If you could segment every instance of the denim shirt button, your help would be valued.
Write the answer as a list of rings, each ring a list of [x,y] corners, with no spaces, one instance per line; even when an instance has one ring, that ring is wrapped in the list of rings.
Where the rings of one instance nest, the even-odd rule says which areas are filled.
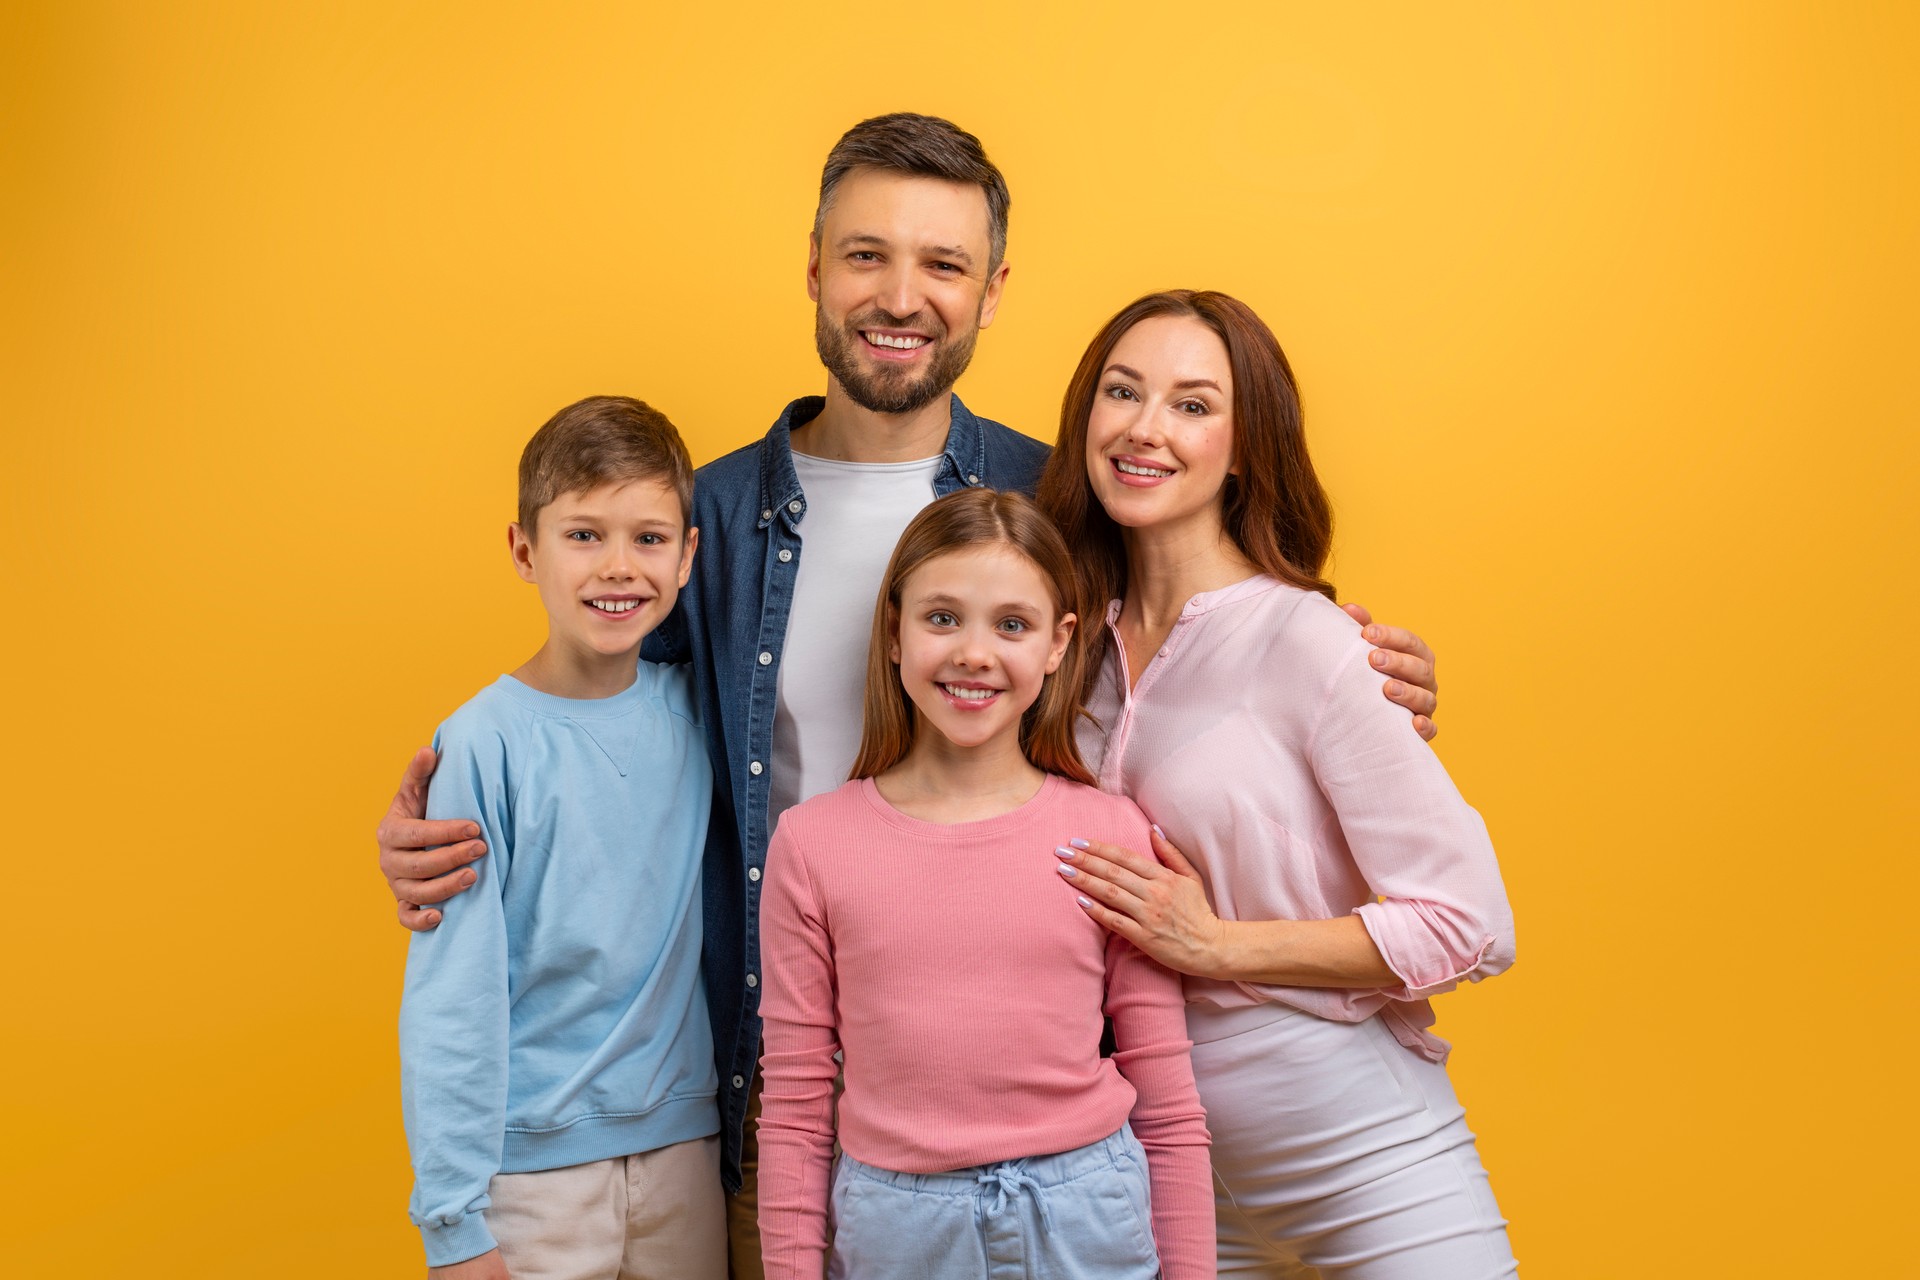
[[[773,511],[770,509],[766,509],[762,511],[760,519],[763,521],[767,521],[772,519],[773,515]]]
[[[757,975],[749,973],[746,977],[745,981],[748,988],[757,988],[758,984],[758,980]]]
[[[787,509],[790,513],[797,514],[801,511],[803,506],[802,502],[798,500],[794,500],[789,502]]]
[[[772,661],[772,654],[768,651],[762,651],[757,658],[760,665],[765,666],[770,665]]]
[[[733,1088],[737,1090],[745,1087],[745,1080],[743,1076],[737,1074],[732,1077],[731,1083]]]
[[[761,761],[755,760],[750,762],[748,767],[751,775],[758,776],[763,772],[763,767]]]
[[[761,879],[762,875],[760,868],[756,867],[749,867],[747,874],[750,881],[757,882]]]
[[[979,478],[977,474],[968,474],[967,479],[968,485],[978,486],[980,482]]]
[[[781,549],[778,553],[778,560],[782,563],[786,563],[792,561],[792,551],[789,549]]]

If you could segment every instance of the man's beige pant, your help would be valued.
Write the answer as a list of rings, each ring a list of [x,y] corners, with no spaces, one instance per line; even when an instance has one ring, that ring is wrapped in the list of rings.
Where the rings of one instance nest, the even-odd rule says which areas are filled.
[[[757,1137],[761,1106],[762,1082],[757,1072],[749,1096],[749,1102],[744,1124],[741,1163],[744,1184],[738,1194],[726,1197],[726,1209],[730,1273],[732,1280],[765,1280],[757,1218]]]
[[[491,1180],[486,1220],[514,1280],[726,1280],[727,1225],[719,1174],[719,1137],[715,1135],[636,1155],[532,1173],[500,1173]]]

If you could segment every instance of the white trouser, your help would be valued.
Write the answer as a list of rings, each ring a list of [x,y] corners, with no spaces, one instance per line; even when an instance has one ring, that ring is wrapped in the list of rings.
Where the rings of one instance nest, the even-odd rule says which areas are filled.
[[[1481,1280],[1518,1275],[1504,1225],[1464,1116],[1444,1069],[1401,1046],[1376,1016],[1358,1024],[1336,1022],[1270,1003],[1253,1009],[1221,1010],[1205,1005],[1187,1006],[1194,1071],[1213,1139],[1220,1272],[1292,1280]]]

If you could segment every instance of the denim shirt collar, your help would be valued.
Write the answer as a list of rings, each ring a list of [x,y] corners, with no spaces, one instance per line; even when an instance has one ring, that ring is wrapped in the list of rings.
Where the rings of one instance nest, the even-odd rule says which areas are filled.
[[[777,517],[784,519],[790,528],[797,528],[804,517],[807,502],[792,461],[791,431],[815,418],[825,408],[824,396],[807,396],[791,401],[761,442],[761,491],[757,527],[763,530]],[[978,421],[956,394],[949,394],[950,425],[935,486],[943,494],[959,487],[979,485],[986,472],[986,439]]]

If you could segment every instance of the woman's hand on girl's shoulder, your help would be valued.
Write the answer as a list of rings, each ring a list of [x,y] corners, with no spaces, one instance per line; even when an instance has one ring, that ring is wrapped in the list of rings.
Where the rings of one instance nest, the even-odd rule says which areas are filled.
[[[1056,849],[1062,876],[1075,891],[1079,905],[1100,925],[1133,943],[1141,951],[1171,970],[1196,976],[1211,976],[1221,968],[1225,926],[1209,905],[1199,875],[1157,826],[1152,827],[1152,845],[1159,861],[1121,846],[1078,838]]]
[[[1340,607],[1361,626],[1363,638],[1376,647],[1369,659],[1375,670],[1389,677],[1383,688],[1384,696],[1414,713],[1413,726],[1424,740],[1431,741],[1439,732],[1433,719],[1437,706],[1436,654],[1420,637],[1406,629],[1374,623],[1370,612],[1362,605],[1350,603]]]

